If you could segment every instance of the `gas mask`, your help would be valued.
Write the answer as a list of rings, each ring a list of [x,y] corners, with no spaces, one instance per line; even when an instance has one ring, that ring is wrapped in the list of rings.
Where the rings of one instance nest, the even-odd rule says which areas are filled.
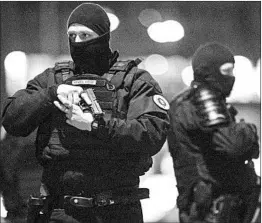
[[[231,120],[229,112],[227,108],[226,102],[224,96],[223,98],[222,94],[217,91],[212,90],[208,85],[200,84],[193,82],[192,85],[192,102],[196,108],[196,112],[201,121],[201,126],[206,127],[218,127],[227,125]]]

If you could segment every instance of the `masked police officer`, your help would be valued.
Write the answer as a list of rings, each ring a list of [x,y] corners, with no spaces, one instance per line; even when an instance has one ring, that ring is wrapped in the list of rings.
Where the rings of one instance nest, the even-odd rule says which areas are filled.
[[[229,96],[234,84],[235,78],[233,75],[234,63],[234,56],[228,48],[217,42],[211,42],[199,47],[195,53],[192,60],[192,65],[194,73],[194,78],[189,89],[187,89],[175,97],[170,104],[170,115],[171,129],[168,135],[169,150],[173,159],[175,173],[179,195],[177,201],[179,212],[180,221],[184,223],[195,222],[223,223],[240,222],[251,222],[253,216],[258,202],[259,195],[257,178],[254,169],[248,161],[258,157],[259,153],[258,138],[256,128],[254,124],[242,122],[236,122],[235,118],[237,111],[233,106],[226,103],[226,98]]]
[[[139,176],[143,175],[152,165],[151,157],[159,151],[164,143],[169,125],[167,111],[169,107],[158,84],[148,72],[136,68],[139,60],[123,61],[117,61],[118,53],[112,52],[109,46],[110,32],[110,23],[107,14],[99,5],[91,3],[84,3],[73,10],[68,20],[68,32],[70,51],[73,61],[56,63],[55,67],[46,70],[27,83],[26,89],[20,90],[6,100],[3,116],[3,125],[7,132],[16,136],[26,136],[38,127],[36,142],[36,155],[43,168],[43,172],[39,198],[33,196],[29,202],[31,207],[36,207],[29,210],[28,222],[36,222],[40,220],[54,222],[143,222],[140,200],[149,197],[147,188],[139,188]]]

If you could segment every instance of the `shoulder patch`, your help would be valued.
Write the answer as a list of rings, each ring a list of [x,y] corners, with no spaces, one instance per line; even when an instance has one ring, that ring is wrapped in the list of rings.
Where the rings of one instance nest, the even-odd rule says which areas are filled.
[[[171,109],[170,108],[170,106],[167,100],[161,95],[154,95],[153,98],[154,103],[159,107],[162,109],[167,110]]]

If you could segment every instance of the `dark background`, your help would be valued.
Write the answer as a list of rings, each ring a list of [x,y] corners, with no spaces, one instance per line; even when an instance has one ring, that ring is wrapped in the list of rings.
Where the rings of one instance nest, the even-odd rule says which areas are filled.
[[[261,1],[255,1],[178,1],[136,1],[132,2],[126,1],[98,1],[99,4],[112,10],[120,18],[120,23],[119,28],[112,32],[111,47],[113,50],[118,49],[121,55],[126,57],[133,56],[148,55],[154,53],[161,54],[165,56],[178,55],[182,56],[186,58],[190,58],[199,45],[208,41],[218,41],[232,48],[233,52],[237,55],[242,55],[250,59],[255,64],[260,57],[261,49]],[[27,54],[34,53],[44,53],[52,55],[68,54],[68,48],[66,32],[66,21],[71,11],[82,2],[80,1],[60,1],[28,2],[11,1],[0,3],[1,7],[1,98],[1,102],[5,92],[4,88],[3,63],[5,56],[10,52],[16,50],[21,50]],[[174,19],[178,21],[183,25],[185,32],[185,36],[180,41],[172,43],[157,43],[150,39],[144,26],[139,22],[138,17],[141,11],[147,8],[156,9],[162,16],[163,20]]]

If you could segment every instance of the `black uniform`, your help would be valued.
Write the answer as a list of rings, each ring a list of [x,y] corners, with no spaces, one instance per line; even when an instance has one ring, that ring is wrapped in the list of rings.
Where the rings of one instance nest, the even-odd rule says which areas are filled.
[[[259,147],[257,133],[253,124],[242,122],[236,123],[234,120],[237,112],[231,105],[229,114],[229,123],[214,127],[204,125],[203,118],[199,113],[203,107],[197,107],[194,102],[195,92],[196,86],[201,86],[205,84],[215,91],[215,87],[211,81],[196,80],[192,82],[191,87],[177,96],[171,101],[169,110],[171,127],[168,137],[169,150],[173,159],[175,173],[179,195],[177,199],[177,205],[180,210],[180,222],[243,222],[244,217],[250,204],[250,199],[256,187],[257,178],[253,168],[244,162],[258,156]],[[212,211],[212,203],[217,202],[217,207],[218,211]],[[220,64],[232,61],[225,56]],[[217,85],[223,85],[224,83],[217,80],[213,82]],[[225,207],[220,214],[220,202]],[[210,80],[216,77],[213,72],[213,76],[207,76]],[[220,45],[218,50],[211,51],[219,54]],[[230,92],[232,88],[228,90],[224,87],[225,91]],[[209,105],[216,103],[208,101]],[[195,73],[195,79],[199,78]],[[206,53],[209,49],[205,47]],[[244,203],[241,207],[240,202]],[[213,57],[209,55],[209,59]]]
[[[48,203],[47,211],[49,215],[52,211],[50,222],[143,222],[141,207],[139,199],[148,197],[147,190],[139,190],[139,176],[143,175],[152,165],[152,158],[162,147],[165,141],[169,122],[167,113],[168,105],[157,82],[153,79],[149,73],[134,66],[134,60],[129,63],[115,63],[117,54],[110,51],[109,44],[109,20],[104,10],[98,5],[91,3],[85,3],[76,8],[70,16],[68,24],[80,23],[94,30],[100,36],[87,42],[74,42],[74,36],[69,36],[70,50],[74,63],[59,63],[53,68],[49,68],[28,82],[26,89],[20,90],[6,100],[3,115],[3,125],[8,133],[17,136],[26,136],[38,127],[36,142],[36,155],[43,168],[41,194],[47,196],[44,203]],[[84,131],[67,124],[65,114],[55,107],[53,102],[58,100],[56,92],[59,85],[63,83],[69,84],[80,83],[81,81],[86,83],[85,87],[93,90],[97,101],[104,113],[103,119],[99,119],[98,126],[90,131]]]
[[[5,105],[3,116],[3,125],[8,133],[18,136],[27,136],[38,126],[38,131],[36,143],[37,156],[44,168],[42,182],[47,186],[49,193],[53,196],[60,196],[63,189],[63,194],[76,195],[83,190],[87,194],[98,193],[103,191],[128,187],[138,187],[139,177],[150,168],[152,163],[151,156],[155,155],[161,148],[165,141],[168,124],[167,111],[153,100],[156,95],[162,95],[160,88],[148,72],[134,68],[126,76],[121,85],[115,93],[114,112],[109,109],[105,116],[105,125],[101,131],[91,133],[79,130],[66,124],[64,114],[55,107],[52,102],[57,98],[52,92],[57,83],[50,83],[50,80],[54,80],[55,68],[48,69],[28,82],[26,89],[18,91],[14,96],[8,98]],[[132,209],[126,208],[126,212],[136,212]],[[136,204],[137,212],[141,211],[138,204]],[[119,207],[123,213],[125,207]],[[128,218],[126,214],[121,217]],[[65,184],[62,189],[61,184]]]

